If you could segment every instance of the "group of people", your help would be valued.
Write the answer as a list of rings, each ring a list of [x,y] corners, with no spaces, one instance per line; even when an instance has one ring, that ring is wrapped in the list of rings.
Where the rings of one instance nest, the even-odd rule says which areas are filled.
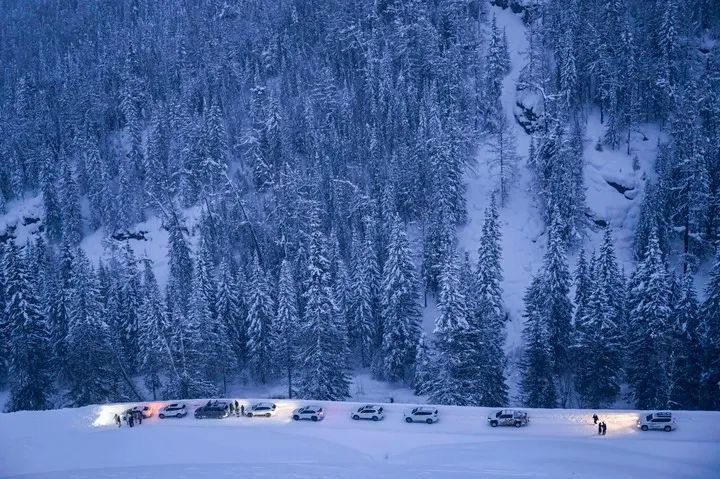
[[[598,416],[597,414],[593,414],[593,418],[594,424],[598,425],[598,435],[602,435],[602,436],[606,435],[607,429],[607,425],[604,421],[600,421]]]
[[[132,428],[136,425],[142,425],[143,415],[141,411],[129,410],[124,413],[120,415],[118,414],[114,414],[114,420],[117,426],[121,427],[124,421],[128,426]]]
[[[245,407],[244,405],[240,405],[237,400],[230,402],[229,409],[230,415],[236,414],[235,415],[236,417],[245,416]]]

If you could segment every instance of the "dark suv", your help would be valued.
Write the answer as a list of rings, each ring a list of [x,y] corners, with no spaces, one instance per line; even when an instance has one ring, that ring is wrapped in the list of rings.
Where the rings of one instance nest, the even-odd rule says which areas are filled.
[[[214,400],[216,401],[209,401],[203,406],[196,409],[194,413],[195,418],[199,419],[210,418],[222,419],[229,416],[229,405],[227,402]]]

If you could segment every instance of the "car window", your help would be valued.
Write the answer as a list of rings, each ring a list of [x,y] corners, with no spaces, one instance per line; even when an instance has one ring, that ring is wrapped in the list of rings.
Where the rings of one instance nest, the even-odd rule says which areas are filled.
[[[646,419],[647,421],[651,421],[652,419],[652,414],[651,414],[647,416]]]

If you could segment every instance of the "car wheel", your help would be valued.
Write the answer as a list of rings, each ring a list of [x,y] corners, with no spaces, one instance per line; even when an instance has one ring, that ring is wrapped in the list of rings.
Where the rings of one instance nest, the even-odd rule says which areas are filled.
[[[272,414],[268,413],[264,416],[268,418],[272,416],[270,415]]]
[[[316,416],[312,416],[311,419],[312,421],[316,422],[318,419],[318,417]]]
[[[379,417],[377,416],[373,416],[372,419],[374,421],[378,421],[379,419]]]
[[[515,427],[518,428],[522,426],[522,423],[520,421],[516,421],[514,424]]]
[[[494,420],[490,422],[491,427],[496,427],[498,426],[498,422]]]
[[[648,430],[648,426],[646,425],[642,425],[641,428],[642,431],[646,431]]]
[[[253,414],[251,413],[247,413],[247,417],[250,418],[254,417],[253,416]]]
[[[354,420],[358,420],[360,419],[358,415],[353,415],[352,418]]]
[[[298,421],[300,419],[298,415],[294,415],[293,418],[293,420]]]
[[[433,420],[429,418],[426,421],[427,424],[432,424],[433,422]]]
[[[664,431],[669,432],[671,432],[672,429],[671,426],[665,426],[664,429]]]
[[[413,422],[412,418],[408,417],[404,420],[408,423],[412,423]]]
[[[164,414],[159,414],[159,418],[163,419],[165,418]]]

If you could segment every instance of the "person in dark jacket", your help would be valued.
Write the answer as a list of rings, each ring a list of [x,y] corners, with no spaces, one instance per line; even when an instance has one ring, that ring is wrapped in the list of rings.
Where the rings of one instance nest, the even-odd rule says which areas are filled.
[[[246,406],[242,405],[240,407],[240,414],[243,416],[245,416],[245,407]]]
[[[128,417],[128,424],[130,428],[134,427],[134,421],[133,414],[129,414]]]
[[[598,424],[598,435],[602,435],[602,424],[604,423],[600,422]]]
[[[231,401],[229,405],[229,414],[232,415],[234,414],[234,403]]]
[[[594,424],[596,424],[597,426],[599,418],[595,412],[592,417],[594,422]]]
[[[138,425],[142,425],[143,415],[142,411],[137,411],[137,419]]]
[[[603,436],[606,435],[607,429],[607,425],[603,420],[602,425],[602,434]]]
[[[234,401],[234,407],[237,414],[239,411],[239,404],[237,400]]]
[[[120,427],[121,427],[122,422],[120,416],[117,414],[115,414],[114,417],[115,422],[119,428]]]

